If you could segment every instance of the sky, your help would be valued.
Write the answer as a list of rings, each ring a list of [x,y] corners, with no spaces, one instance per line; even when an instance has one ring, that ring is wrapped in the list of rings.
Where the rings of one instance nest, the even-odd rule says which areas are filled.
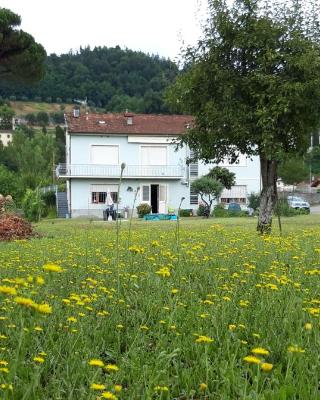
[[[113,47],[118,45],[122,48],[126,47],[133,50],[140,50],[146,53],[155,54],[178,61],[181,47],[185,45],[194,45],[201,34],[201,25],[205,16],[206,0],[76,0],[0,0],[0,7],[7,8],[20,15],[22,19],[21,29],[31,34],[36,40],[44,46],[48,54],[54,53],[61,54],[87,46],[102,46]]]

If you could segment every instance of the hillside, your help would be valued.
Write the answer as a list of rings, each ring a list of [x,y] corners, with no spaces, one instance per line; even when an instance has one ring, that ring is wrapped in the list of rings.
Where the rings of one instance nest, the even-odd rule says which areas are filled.
[[[126,109],[134,112],[153,113],[165,113],[169,111],[163,102],[163,93],[166,87],[172,83],[178,74],[178,66],[170,60],[118,47],[114,48],[100,47],[92,49],[88,48],[81,48],[79,52],[59,55],[53,54],[47,57],[45,78],[34,86],[25,86],[0,81],[0,96],[14,102],[18,100],[53,103],[64,103],[72,103],[74,99],[83,99],[87,98],[89,106],[99,107],[106,111],[120,112]]]
[[[32,113],[45,112],[49,114],[52,113],[60,112],[64,109],[64,112],[68,112],[72,111],[73,104],[64,104],[39,102],[23,101],[10,101],[10,105],[15,112],[16,116],[24,116],[27,114]]]

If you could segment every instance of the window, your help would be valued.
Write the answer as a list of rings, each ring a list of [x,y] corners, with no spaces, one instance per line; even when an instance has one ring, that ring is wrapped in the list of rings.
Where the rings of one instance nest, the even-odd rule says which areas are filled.
[[[167,165],[167,147],[165,146],[141,146],[141,165]]]
[[[247,194],[247,186],[245,185],[234,185],[236,186],[232,186],[230,190],[228,189],[224,189],[221,195],[220,199],[221,203],[229,203],[233,202],[246,204]]]
[[[150,202],[150,186],[148,185],[142,185],[142,202]]]
[[[111,197],[114,203],[118,202],[117,201],[118,195],[117,190],[118,192],[118,186],[116,185],[91,185],[91,203],[96,204],[105,204],[106,202],[107,197],[107,193],[110,192]]]
[[[112,165],[118,165],[119,163],[119,146],[103,145],[92,145],[91,148],[91,161],[93,164]]]

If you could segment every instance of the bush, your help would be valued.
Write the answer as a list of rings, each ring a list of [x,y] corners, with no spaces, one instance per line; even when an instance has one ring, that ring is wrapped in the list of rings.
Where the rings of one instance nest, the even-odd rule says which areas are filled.
[[[200,203],[198,208],[197,211],[197,216],[204,216],[205,214],[206,206],[204,204]]]
[[[214,208],[212,215],[215,217],[225,218],[234,217],[244,217],[248,216],[248,213],[245,211],[241,211],[229,210],[224,208],[224,204],[217,204]]]
[[[22,204],[23,211],[25,216],[28,220],[32,222],[39,221],[41,217],[45,216],[47,212],[47,209],[45,203],[40,194],[38,190],[32,190],[28,189],[23,199]]]
[[[141,218],[145,215],[149,214],[150,213],[152,208],[151,207],[149,204],[145,203],[142,203],[136,207],[137,209],[138,214],[139,218]]]
[[[260,195],[255,193],[251,192],[248,198],[249,203],[248,206],[254,210],[256,210],[260,205]]]
[[[286,217],[290,217],[300,215],[306,215],[310,213],[310,209],[295,209],[289,206],[289,205],[286,199],[279,199],[277,203],[274,210],[274,214]]]
[[[41,194],[41,198],[42,198],[44,202],[47,207],[55,207],[56,205],[56,196],[54,191],[49,191]]]
[[[191,209],[180,209],[179,212],[179,216],[182,217],[192,217],[193,215],[193,210]]]

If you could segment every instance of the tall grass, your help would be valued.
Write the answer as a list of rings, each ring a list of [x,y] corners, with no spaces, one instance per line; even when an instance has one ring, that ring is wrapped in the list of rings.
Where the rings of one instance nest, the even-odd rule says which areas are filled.
[[[230,219],[221,223],[217,220],[180,221],[180,264],[176,250],[176,227],[169,222],[150,223],[134,222],[129,253],[126,241],[117,241],[114,225],[101,226],[92,222],[89,230],[86,221],[44,222],[37,226],[44,236],[35,240],[0,244],[0,398],[21,400],[118,398],[125,399],[319,399],[318,373],[320,365],[318,350],[320,340],[319,327],[320,306],[319,287],[320,220],[307,216],[284,221],[282,238],[277,235],[260,237],[254,231],[255,221]],[[43,302],[52,308],[52,313],[40,312]],[[33,305],[22,304],[18,297],[32,299]],[[256,363],[245,362],[245,357],[256,355]],[[92,384],[99,384],[101,390],[90,389]],[[128,227],[122,225],[121,230],[126,236]],[[117,269],[117,247],[119,260]]]

